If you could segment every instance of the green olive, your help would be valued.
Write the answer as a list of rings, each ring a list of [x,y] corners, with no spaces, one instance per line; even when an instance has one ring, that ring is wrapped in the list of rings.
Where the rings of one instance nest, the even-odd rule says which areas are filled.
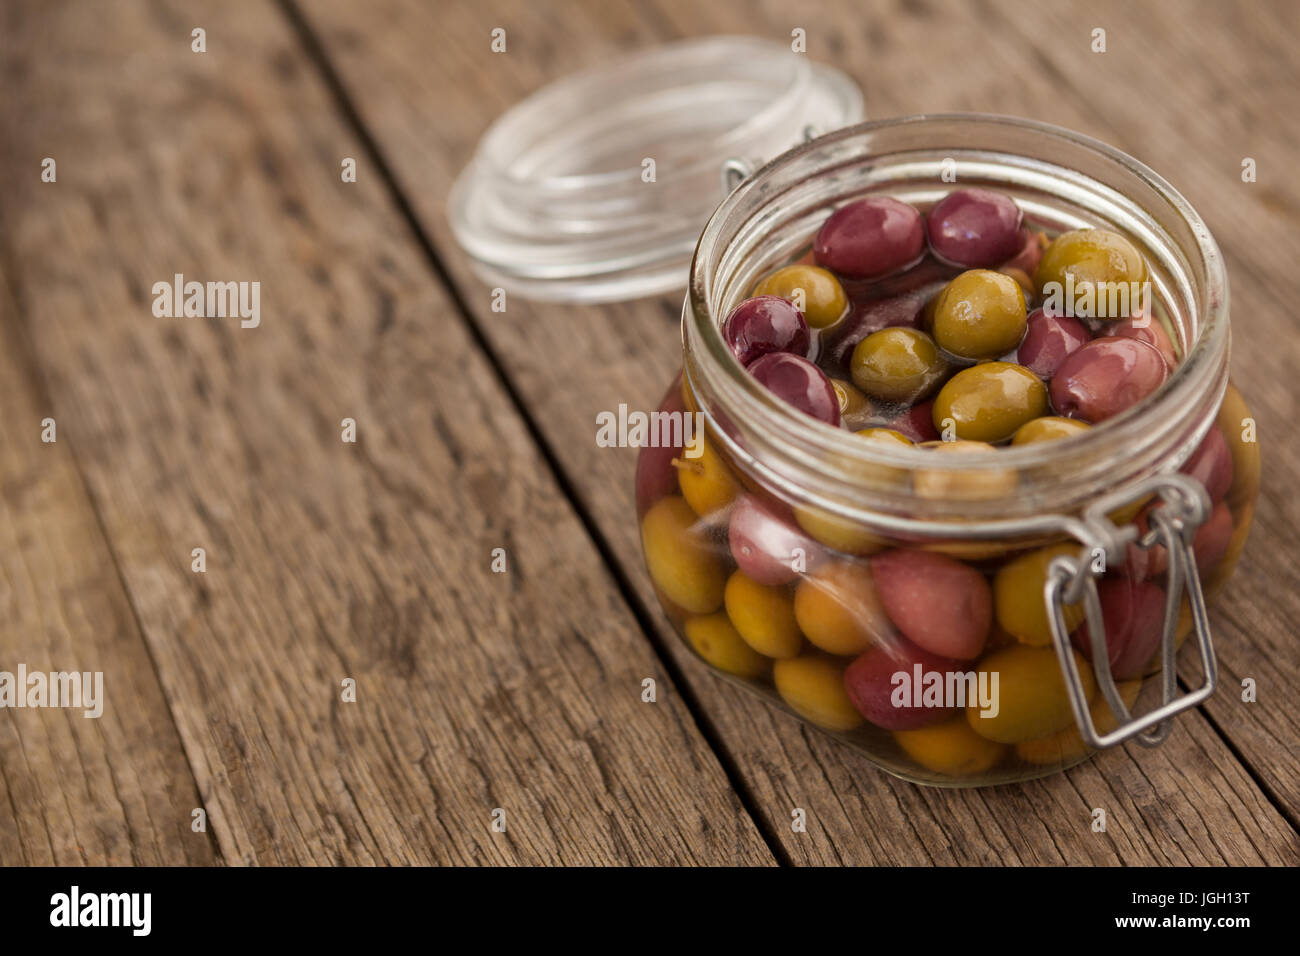
[[[929,393],[947,371],[947,364],[940,354],[933,339],[926,332],[906,327],[890,327],[875,332],[863,339],[854,349],[850,363],[853,382],[866,394],[888,401],[914,403]]]
[[[1007,275],[989,270],[978,269],[965,272],[952,279],[939,295],[934,307],[933,332],[935,340],[945,351],[962,358],[977,360],[995,358],[1009,352],[1017,347],[1027,327],[1027,311],[1024,291],[1015,279]]]
[[[1011,445],[1021,445],[1067,438],[1089,430],[1090,425],[1079,420],[1055,416],[1044,416],[1030,421],[1020,427],[1012,437]]]
[[[815,265],[796,264],[782,268],[764,278],[754,288],[752,295],[774,295],[791,301],[803,313],[809,326],[818,329],[829,327],[843,317],[848,307],[848,297],[833,273]]]
[[[957,439],[995,443],[1011,438],[1025,423],[1048,413],[1048,394],[1045,384],[1025,367],[1007,362],[986,362],[963,370],[955,375],[943,386],[934,402],[933,417],[935,426],[942,434],[950,420]]]
[[[1135,299],[1147,277],[1146,263],[1137,248],[1123,236],[1103,229],[1083,229],[1060,234],[1046,249],[1035,273],[1034,280],[1040,295],[1050,302],[1055,294],[1061,301],[1052,307],[1055,313],[1114,320],[1126,318],[1137,311],[1142,299]]]

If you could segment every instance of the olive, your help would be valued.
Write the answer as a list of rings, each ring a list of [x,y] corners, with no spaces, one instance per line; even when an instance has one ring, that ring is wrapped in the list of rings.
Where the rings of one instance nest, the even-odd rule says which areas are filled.
[[[700,455],[694,459],[683,456],[673,459],[681,492],[692,509],[702,517],[712,514],[723,509],[733,501],[740,489],[738,481],[725,461],[714,448],[713,444],[700,435]]]
[[[1075,317],[1050,315],[1040,308],[1028,316],[1026,332],[1016,352],[1016,361],[1027,368],[1044,381],[1050,380],[1066,357],[1090,341],[1091,336],[1086,326]]]
[[[635,483],[638,512],[642,514],[656,501],[677,490],[679,480],[674,461],[682,455],[683,447],[681,443],[658,442],[642,446],[637,459]],[[659,406],[658,412],[679,416],[685,411],[681,391],[674,385]]]
[[[763,355],[775,352],[788,352],[806,357],[811,343],[809,325],[802,312],[789,302],[774,295],[760,295],[742,302],[731,311],[720,327],[724,338],[742,364],[748,364]]]
[[[801,311],[809,326],[820,329],[827,327],[842,319],[848,307],[848,298],[838,279],[826,269],[811,265],[791,265],[780,269],[760,281],[754,290],[754,296],[774,296],[791,302]]]
[[[926,401],[913,406],[882,422],[882,424],[892,430],[897,431],[916,443],[935,441],[939,440],[939,434],[934,427],[932,417],[933,401]]]
[[[1030,282],[1030,291],[1036,291],[1032,286],[1032,278],[1036,271],[1048,242],[1044,233],[1024,227],[1020,231],[1016,252],[1008,259],[998,266],[998,271],[1016,270],[1026,275]]]
[[[1004,274],[988,270],[978,269],[962,273],[946,285],[935,305],[932,332],[938,345],[955,356],[975,360],[997,358],[1015,349],[1023,337],[1027,323],[1025,292],[1016,280]]]
[[[953,715],[954,706],[926,706],[923,697],[924,685],[938,679],[943,687],[949,684],[949,674],[965,672],[967,665],[931,653],[900,637],[876,645],[853,661],[844,673],[844,685],[850,699],[859,713],[874,725],[890,730],[914,729],[941,722]],[[904,695],[903,677],[912,692]],[[917,669],[922,676],[919,682],[915,680]]]
[[[1140,677],[1160,644],[1165,614],[1166,592],[1159,584],[1120,577],[1103,579],[1097,585],[1109,665],[1113,679],[1122,680]],[[1086,659],[1093,660],[1090,631],[1086,619],[1072,636],[1074,646]]]
[[[763,585],[781,585],[794,580],[803,571],[813,570],[825,559],[824,549],[804,534],[772,506],[751,495],[745,495],[737,502],[730,515],[728,525],[728,540],[732,556],[738,566],[748,577]]]
[[[648,570],[652,581],[668,600],[690,614],[709,614],[722,606],[725,583],[725,574],[722,562],[702,529],[698,527],[696,514],[682,498],[674,495],[662,499],[650,508],[643,519],[641,529],[643,549]]]
[[[1140,299],[1141,286],[1147,279],[1147,268],[1142,255],[1130,241],[1116,233],[1100,229],[1082,229],[1064,233],[1053,240],[1044,253],[1034,276],[1040,296],[1057,306],[1052,309],[1056,313],[1103,319],[1122,319],[1129,316]]]
[[[939,724],[907,730],[894,730],[892,735],[901,749],[917,763],[929,770],[947,776],[968,776],[985,772],[993,767],[1007,751],[1005,747],[975,733],[962,715]]]
[[[947,362],[941,357],[933,339],[925,332],[908,328],[887,328],[869,335],[854,349],[851,361],[851,372],[854,383],[868,395],[888,401],[910,404],[925,397],[947,372]]]
[[[825,652],[842,655],[859,654],[876,642],[893,639],[893,628],[880,603],[880,599],[869,565],[862,562],[840,561],[829,564],[800,581],[795,593],[794,612],[800,628],[809,641]]]
[[[1229,382],[1216,421],[1228,442],[1233,465],[1233,477],[1231,491],[1234,508],[1238,502],[1253,502],[1259,488],[1261,464],[1260,447],[1250,410],[1239,390]]]
[[[980,682],[997,682],[997,711],[985,710],[976,702],[967,704],[966,715],[970,727],[977,733],[991,740],[1003,743],[1016,743],[1041,737],[1066,729],[1074,719],[1060,664],[1053,648],[1015,645],[986,656],[979,664],[977,674]],[[1097,690],[1091,667],[1076,654],[1075,661],[1087,699],[1091,702]]]
[[[984,575],[968,565],[940,554],[908,549],[894,549],[872,557],[870,564],[880,600],[888,617],[905,636],[922,649],[953,659],[970,660],[980,656],[992,623],[993,601],[991,589]]]
[[[787,353],[779,352],[761,356],[746,368],[762,384],[777,396],[800,411],[832,426],[840,425],[839,401],[829,379],[821,369],[807,359]]]
[[[837,379],[829,379],[835,392],[839,407],[841,423],[852,427],[855,422],[860,422],[870,417],[874,411],[873,405],[869,398],[851,383]]]
[[[1084,757],[1089,752],[1077,727],[1067,727],[1057,733],[1017,743],[1015,749],[1017,757],[1026,762],[1039,765],[1061,764]],[[1089,707],[1094,727],[1103,735],[1117,728],[1117,721],[1103,695],[1098,694]],[[1139,696],[1142,686],[1141,679],[1117,683],[1117,689],[1126,706],[1131,709]]]
[[[683,630],[688,642],[701,657],[713,667],[740,677],[757,678],[768,670],[769,660],[746,644],[724,613],[717,613],[707,616],[690,618],[684,623]]]
[[[1078,420],[1055,416],[1044,416],[1030,421],[1020,427],[1013,436],[1011,444],[1015,446],[1065,438],[1088,431],[1090,427],[1087,423]]]
[[[926,218],[928,243],[932,253],[943,262],[968,268],[995,266],[1013,256],[1020,247],[1022,213],[1015,201],[1006,195],[979,188],[955,189],[932,208]]]
[[[912,206],[890,197],[871,197],[850,203],[838,209],[823,223],[814,240],[816,263],[841,275],[856,278],[876,278],[901,270],[919,260],[924,253],[925,237],[921,214]]]
[[[1178,358],[1170,336],[1161,322],[1150,315],[1122,319],[1107,324],[1104,328],[1105,334],[1131,338],[1145,342],[1158,350],[1170,370],[1177,366]]]
[[[848,731],[860,726],[864,721],[849,699],[844,686],[844,667],[842,663],[820,654],[806,654],[791,660],[778,660],[773,667],[773,682],[780,696],[791,709],[810,722],[825,729],[839,731]]]
[[[1117,415],[1153,393],[1168,377],[1168,369],[1159,352],[1152,346],[1132,338],[1109,336],[1093,340],[1066,357],[1053,376],[1050,389],[1052,403],[1059,415],[1096,423]]]
[[[1211,427],[1194,452],[1180,470],[1200,482],[1205,487],[1212,503],[1224,498],[1233,481],[1234,466],[1232,453],[1222,430],[1216,424]]]
[[[1024,644],[1043,646],[1051,643],[1051,630],[1044,592],[1050,563],[1058,556],[1078,557],[1078,545],[1062,544],[1047,547],[1024,554],[1003,565],[995,574],[993,587],[996,619],[999,626]],[[1072,631],[1082,620],[1084,612],[1081,604],[1063,605],[1063,618],[1067,631]]]
[[[723,594],[727,615],[741,638],[752,648],[767,657],[784,659],[797,656],[803,644],[803,638],[796,620],[791,599],[786,589],[760,584],[737,569],[728,580]]]
[[[1012,492],[1018,484],[1016,472],[1007,468],[988,467],[975,470],[959,470],[951,471],[941,468],[918,468],[913,477],[913,491],[920,497],[929,499],[974,500],[985,500],[1002,497]],[[959,455],[997,451],[993,445],[980,441],[958,440],[926,442],[923,446],[936,454]]]
[[[1048,412],[1048,391],[1042,381],[1025,367],[1007,362],[985,362],[960,371],[943,386],[935,400],[933,415],[935,425],[943,434],[946,422],[951,422],[956,438],[994,443],[1011,438],[1023,424]]]
[[[847,367],[851,356],[858,344],[870,335],[882,329],[895,327],[922,328],[922,310],[927,297],[921,292],[908,292],[895,297],[869,300],[852,308],[847,318],[822,341],[823,350],[821,361],[833,368]]]

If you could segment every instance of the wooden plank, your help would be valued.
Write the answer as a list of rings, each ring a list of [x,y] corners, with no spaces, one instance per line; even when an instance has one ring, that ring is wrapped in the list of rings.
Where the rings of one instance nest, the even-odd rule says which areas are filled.
[[[493,373],[457,318],[287,23],[273,5],[85,4],[33,6],[8,25],[25,54],[22,103],[39,135],[22,138],[22,170],[57,156],[58,187],[17,183],[5,200],[0,248],[26,287],[24,315],[60,419],[76,448],[198,778],[222,854],[229,863],[772,863],[771,856]],[[153,284],[179,273],[194,281],[260,281],[260,325],[244,329],[237,318],[155,318]],[[357,183],[341,181],[343,157],[363,157]],[[658,680],[658,703],[641,702],[643,677]],[[191,52],[193,27],[205,28],[207,53]],[[343,442],[342,419],[356,419],[357,442]],[[193,548],[206,548],[206,572],[192,571]],[[505,549],[508,573],[492,572],[495,548]],[[342,699],[347,678],[356,681],[356,703]],[[505,832],[491,829],[497,807],[505,810]]]
[[[983,107],[1030,113],[1050,107],[1050,91],[1025,90],[1020,78],[1036,61],[1034,43],[1017,37],[1013,44],[984,28],[983,11],[921,3],[864,8],[859,4],[801,4],[792,15],[785,6],[686,2],[568,5],[563,12],[526,4],[445,3],[433,11],[414,0],[382,0],[362,10],[339,0],[312,0],[298,5],[457,284],[475,322],[532,407],[534,420],[662,632],[784,849],[794,861],[817,863],[1207,863],[1296,860],[1297,835],[1201,716],[1187,717],[1160,751],[1115,751],[1067,774],[1025,786],[973,791],[925,791],[886,777],[847,749],[805,729],[755,698],[710,676],[673,638],[655,607],[639,558],[632,499],[633,453],[595,449],[590,436],[594,415],[621,403],[651,408],[678,366],[678,297],[593,308],[528,304],[514,298],[506,314],[491,313],[489,292],[470,272],[443,219],[446,193],[485,128],[499,112],[544,82],[623,51],[678,37],[735,31],[787,38],[794,25],[806,28],[812,55],[839,63],[865,85],[869,110],[877,114]],[[1088,830],[1090,808],[1104,805],[1122,832],[1099,837]],[[487,53],[489,32],[500,25],[509,31],[508,54]],[[808,833],[790,832],[793,807],[809,811]],[[988,37],[989,47],[975,56],[970,37]]]
[[[42,393],[19,334],[21,318],[0,274],[0,536],[0,669],[14,676],[21,664],[29,674],[71,671],[102,674],[97,717],[85,717],[86,709],[3,709],[0,713],[0,865],[153,865],[212,864],[216,858],[210,834],[191,830],[192,811],[203,806],[147,651],[74,460],[75,429],[56,419],[53,443],[42,442],[42,421],[53,412]]]

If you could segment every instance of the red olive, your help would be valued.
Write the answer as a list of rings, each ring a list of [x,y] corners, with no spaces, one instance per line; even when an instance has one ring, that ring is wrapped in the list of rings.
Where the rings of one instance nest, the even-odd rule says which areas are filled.
[[[984,575],[968,565],[938,553],[904,549],[894,549],[875,556],[870,561],[877,592],[886,613],[897,628],[922,650],[960,660],[972,660],[982,653],[992,622],[993,604],[992,591]]]
[[[811,338],[809,326],[803,314],[788,301],[776,296],[764,295],[747,299],[734,308],[724,321],[721,330],[724,338],[742,364],[748,364],[763,355],[776,352],[787,352],[802,356],[808,355]]]
[[[741,571],[758,584],[773,586],[791,582],[803,571],[810,571],[820,565],[827,555],[824,548],[798,529],[792,517],[787,521],[770,506],[750,495],[744,495],[735,503],[729,519],[728,536],[731,553]]]
[[[927,237],[930,249],[939,260],[967,268],[990,268],[1015,255],[1020,246],[1022,213],[1015,201],[1006,195],[979,188],[955,189],[932,208],[926,218]]]
[[[1155,347],[1171,371],[1179,362],[1169,335],[1162,324],[1151,316],[1138,316],[1105,323],[1103,330],[1105,334],[1131,338],[1144,342]]]
[[[1217,502],[1224,498],[1232,483],[1234,471],[1230,447],[1220,428],[1215,424],[1210,429],[1201,443],[1181,469],[1183,473],[1195,478],[1203,484],[1212,502]]]
[[[879,727],[892,730],[914,729],[944,720],[955,712],[955,707],[936,706],[926,707],[921,696],[926,682],[935,680],[927,675],[938,673],[946,686],[948,672],[964,672],[966,665],[925,651],[902,637],[875,646],[854,660],[844,672],[845,689],[855,708],[869,721]],[[916,675],[918,664],[921,672],[921,686],[917,686]]]
[[[1137,581],[1127,578],[1106,578],[1098,584],[1109,664],[1116,681],[1139,677],[1159,646],[1162,634],[1165,610],[1165,591],[1161,586],[1149,581]],[[1091,660],[1091,639],[1086,621],[1073,634],[1074,645],[1085,657]]]
[[[1067,356],[1058,368],[1051,382],[1050,395],[1058,414],[1095,423],[1117,415],[1153,393],[1167,379],[1168,369],[1159,352],[1152,346],[1132,338],[1110,336],[1092,340]]]
[[[1015,354],[1013,361],[1028,368],[1044,381],[1050,380],[1067,357],[1092,339],[1086,326],[1076,318],[1050,315],[1040,308],[1030,314],[1027,321],[1027,330]]]
[[[776,395],[799,410],[834,427],[840,424],[839,400],[829,379],[814,363],[802,357],[778,351],[762,356],[747,366],[750,373],[762,384]]]
[[[837,273],[853,278],[873,278],[899,271],[918,261],[924,253],[925,239],[921,214],[912,206],[890,197],[871,197],[850,203],[837,210],[821,226],[814,241],[814,253],[818,264]]]

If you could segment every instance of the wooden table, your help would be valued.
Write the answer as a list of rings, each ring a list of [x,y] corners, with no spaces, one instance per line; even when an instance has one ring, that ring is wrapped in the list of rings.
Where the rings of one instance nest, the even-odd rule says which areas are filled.
[[[159,2],[7,3],[0,12],[0,172],[0,668],[103,670],[107,705],[98,721],[57,709],[0,712],[0,863],[1295,864],[1300,858],[1300,661],[1293,627],[1300,614],[1295,542],[1300,525],[1296,301],[1300,299],[1294,3],[817,3],[506,3],[495,0],[298,0],[195,4]],[[595,447],[592,422],[598,409],[651,406],[678,364],[678,296],[605,307],[533,306],[515,297],[500,314],[451,238],[443,210],[450,183],[495,115],[548,80],[622,52],[681,37],[731,31],[785,38],[804,27],[810,56],[840,65],[862,83],[870,116],[973,109],[1043,118],[1100,137],[1163,171],[1206,217],[1225,251],[1233,283],[1235,377],[1255,409],[1265,450],[1264,485],[1247,557],[1214,613],[1224,689],[1154,752],[1125,747],[1050,780],[953,792],[909,786],[705,671],[669,634],[640,567],[631,495],[634,452]],[[154,317],[152,285],[179,273],[191,279],[260,281],[262,323]],[[1259,702],[1243,704],[1236,689],[1247,676],[1258,682]],[[507,28],[507,54],[488,53],[492,28]],[[1107,833],[1091,832],[1091,808],[1108,810]],[[1107,29],[1107,53],[1090,52],[1092,28]],[[1241,181],[1243,156],[1257,160],[1258,182]],[[658,681],[657,703],[640,701],[644,677]],[[55,418],[57,442],[41,442],[42,419]],[[509,572],[492,571],[493,549],[505,548]],[[356,183],[341,181],[343,158],[356,159]],[[357,442],[341,441],[343,418],[356,420]],[[206,30],[206,53],[191,51],[193,28]],[[792,809],[806,810],[807,832],[791,830]],[[56,159],[57,181],[41,181],[44,158]]]

